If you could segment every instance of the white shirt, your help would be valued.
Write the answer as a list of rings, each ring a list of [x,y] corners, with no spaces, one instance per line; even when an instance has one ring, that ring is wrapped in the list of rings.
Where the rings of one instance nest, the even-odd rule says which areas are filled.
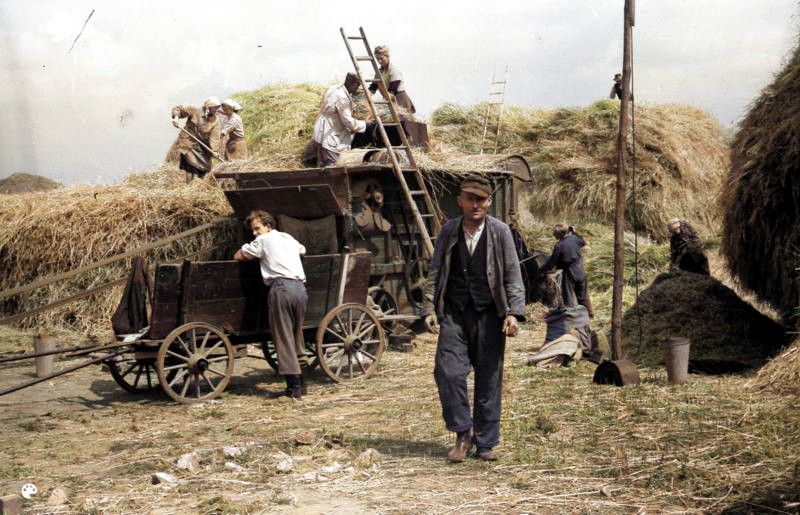
[[[253,242],[242,245],[241,252],[249,257],[259,259],[262,276],[266,284],[270,284],[273,279],[280,277],[300,280],[304,282],[306,278],[300,257],[306,253],[306,248],[290,235],[276,230],[272,230],[264,234],[260,235]]]
[[[222,122],[222,135],[232,135],[239,139],[244,138],[244,131],[242,119],[238,114],[234,112],[230,116],[225,118]]]
[[[463,229],[466,245],[471,256],[480,238],[485,226],[485,220],[476,230],[472,236],[464,229]]]
[[[325,149],[337,152],[349,150],[352,140],[352,133],[366,131],[366,121],[355,119],[352,114],[352,100],[344,85],[329,87],[323,97],[320,112],[314,126],[313,139]]]

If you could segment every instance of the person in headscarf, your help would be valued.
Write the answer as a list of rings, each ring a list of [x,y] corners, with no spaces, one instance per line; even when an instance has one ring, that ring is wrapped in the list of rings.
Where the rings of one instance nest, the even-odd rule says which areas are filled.
[[[379,81],[383,81],[387,91],[395,100],[398,105],[406,110],[410,113],[416,113],[414,105],[406,91],[402,73],[396,65],[390,61],[390,54],[389,47],[385,45],[381,45],[374,49],[374,55],[380,66],[379,72],[375,76],[369,88],[370,94],[379,90]],[[391,99],[386,98],[387,101]]]
[[[241,117],[238,113],[242,108],[240,104],[233,99],[227,98],[222,103],[222,109],[223,113],[221,135],[223,143],[223,157],[228,161],[248,159],[243,123]]]
[[[186,172],[186,182],[189,183],[195,175],[201,178],[211,171],[213,167],[212,158],[219,158],[215,151],[219,148],[221,131],[216,114],[221,105],[217,97],[212,96],[205,101],[202,108],[191,105],[179,105],[172,108],[171,113],[173,126],[182,129],[173,147],[178,159],[180,168]],[[179,119],[186,119],[185,125],[181,128]]]
[[[706,275],[710,275],[709,263],[707,257],[704,252],[702,242],[693,227],[684,220],[677,218],[672,218],[667,223],[668,230],[671,235],[670,242],[670,265],[672,269],[678,269],[690,272]]]

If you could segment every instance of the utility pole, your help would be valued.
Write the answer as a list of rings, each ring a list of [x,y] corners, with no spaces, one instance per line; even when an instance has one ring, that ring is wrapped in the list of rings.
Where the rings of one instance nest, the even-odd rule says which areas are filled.
[[[612,296],[611,340],[612,360],[623,359],[623,338],[622,315],[624,267],[624,235],[625,219],[626,175],[625,158],[628,135],[630,130],[631,88],[632,62],[632,28],[634,24],[634,0],[625,0],[624,9],[623,70],[622,89],[616,150],[617,179],[616,188],[615,214],[614,251],[614,274]]]

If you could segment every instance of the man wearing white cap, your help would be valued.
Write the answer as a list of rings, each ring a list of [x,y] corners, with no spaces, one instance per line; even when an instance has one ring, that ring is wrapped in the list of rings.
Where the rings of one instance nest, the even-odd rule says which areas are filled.
[[[227,161],[247,159],[248,155],[244,134],[243,122],[240,115],[238,114],[242,107],[239,103],[232,99],[228,98],[222,102],[222,108],[224,119],[222,123],[221,136],[223,140],[224,156]]]
[[[202,178],[213,168],[212,158],[219,147],[220,141],[220,127],[216,114],[221,105],[217,97],[211,96],[204,103],[202,109],[192,105],[178,105],[171,109],[172,122],[174,126],[180,128],[178,119],[186,119],[185,125],[182,129],[174,146],[179,157],[179,167],[186,172],[186,183],[190,182],[195,174]]]

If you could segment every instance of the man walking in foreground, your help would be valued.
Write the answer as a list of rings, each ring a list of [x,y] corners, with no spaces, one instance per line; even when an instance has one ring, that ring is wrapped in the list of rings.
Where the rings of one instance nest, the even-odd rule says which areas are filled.
[[[457,202],[464,215],[448,221],[443,227],[437,240],[431,265],[426,298],[434,304],[427,306],[426,326],[433,332],[439,332],[434,372],[445,422],[448,429],[457,433],[456,442],[446,458],[451,463],[463,462],[473,445],[477,446],[475,457],[492,462],[498,458],[492,449],[499,443],[503,362],[506,336],[516,336],[525,314],[525,292],[511,230],[505,223],[488,215],[492,192],[491,184],[487,178],[476,174],[467,177],[461,184]],[[475,371],[473,411],[471,416],[466,380],[471,368]]]

